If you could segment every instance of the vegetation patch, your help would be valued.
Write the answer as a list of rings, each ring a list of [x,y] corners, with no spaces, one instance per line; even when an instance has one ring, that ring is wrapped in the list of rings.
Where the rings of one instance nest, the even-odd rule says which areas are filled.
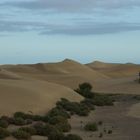
[[[9,136],[10,136],[10,132],[4,128],[1,128],[0,126],[0,139],[3,139]]]
[[[22,130],[18,130],[14,132],[13,133],[12,135],[16,138],[20,140],[20,139],[29,140],[31,137],[30,133],[27,132]]]
[[[98,127],[96,123],[87,123],[84,127],[85,130],[88,131],[97,131],[98,129]]]

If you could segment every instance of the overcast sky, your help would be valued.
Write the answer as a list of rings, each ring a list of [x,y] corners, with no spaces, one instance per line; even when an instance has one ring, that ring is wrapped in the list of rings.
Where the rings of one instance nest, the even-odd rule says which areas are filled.
[[[140,0],[69,0],[71,1],[63,0],[1,0],[0,3],[0,64],[6,64],[10,63],[14,64],[21,63],[34,63],[43,62],[58,61],[62,60],[66,58],[74,59],[84,63],[90,62],[96,60],[111,62],[120,62],[125,63],[127,62],[140,63]]]

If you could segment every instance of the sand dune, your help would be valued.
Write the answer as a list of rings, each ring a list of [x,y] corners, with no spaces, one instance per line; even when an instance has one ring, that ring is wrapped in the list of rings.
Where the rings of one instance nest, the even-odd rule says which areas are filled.
[[[103,73],[103,74],[108,76],[112,78],[119,78],[132,76],[137,75],[140,70],[140,65],[138,65],[130,63],[123,64],[115,63],[117,64],[113,63],[107,63],[95,61],[95,62],[87,64],[87,66],[88,66],[94,70],[97,70],[99,72]]]
[[[0,79],[15,79],[16,80],[21,79],[21,75],[20,77],[19,75],[12,72],[8,71],[4,69],[0,69]]]
[[[1,104],[0,109],[0,114],[7,115],[17,111],[22,111],[26,112],[31,111],[34,113],[41,113],[41,114],[46,112],[53,107],[58,100],[63,97],[73,101],[79,101],[83,98],[81,96],[76,93],[72,90],[63,86],[47,82],[31,80],[0,80],[0,100]]]
[[[84,81],[89,82],[92,84],[93,84],[98,81],[103,80],[109,79],[109,77],[88,67],[89,66],[84,65],[72,60],[67,59],[63,61],[56,63],[46,63],[42,64],[42,63],[30,65],[20,65],[10,66],[6,68],[8,71],[13,71],[11,72],[17,73],[25,78],[29,78],[41,80],[47,81],[55,83],[64,85],[74,89],[75,88],[81,83],[86,82]]]
[[[1,104],[0,109],[0,114],[10,114],[16,111],[24,111],[26,112],[31,111],[35,113],[45,113],[48,109],[52,108],[59,99],[63,97],[75,101],[79,101],[83,98],[72,90],[77,88],[80,83],[86,82],[90,82],[93,86],[93,90],[98,92],[107,93],[118,93],[135,94],[139,94],[140,89],[140,85],[136,81],[138,73],[140,69],[140,65],[130,64],[113,64],[100,62],[96,61],[96,62],[84,65],[72,60],[67,59],[63,61],[56,63],[43,63],[28,65],[6,65],[0,66],[0,100]]]

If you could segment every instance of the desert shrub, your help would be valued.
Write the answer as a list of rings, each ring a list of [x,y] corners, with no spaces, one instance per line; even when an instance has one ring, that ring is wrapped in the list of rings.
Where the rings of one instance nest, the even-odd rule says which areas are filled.
[[[60,131],[63,132],[69,132],[71,129],[71,125],[67,122],[68,123],[64,122],[66,123],[60,123],[55,125],[54,127]]]
[[[36,133],[36,129],[32,127],[22,127],[18,129],[21,130],[30,134],[31,135],[35,135]]]
[[[21,118],[25,119],[25,113],[21,112],[15,112],[14,114],[14,118]]]
[[[44,117],[45,116],[36,115],[32,115],[32,120],[35,121],[43,121]]]
[[[12,133],[14,134],[12,134],[15,138],[19,139],[23,139],[27,140],[31,138],[31,135],[25,131],[21,130],[18,130]]]
[[[94,98],[94,93],[92,92],[92,88],[91,84],[87,83],[81,83],[83,84],[79,84],[79,88],[75,90],[75,91],[86,98]]]
[[[49,140],[64,140],[65,137],[63,133],[58,131],[53,131],[49,134],[48,139]]]
[[[94,105],[101,106],[109,106],[113,105],[113,101],[111,97],[107,95],[104,95],[96,94],[93,100],[94,101]]]
[[[99,137],[100,138],[104,137],[103,136],[103,133],[100,132]]]
[[[113,131],[112,130],[108,130],[108,134],[112,134]]]
[[[81,140],[83,139],[79,136],[74,134],[68,134],[67,137],[66,135],[64,140]]]
[[[95,109],[94,104],[94,103],[93,99],[91,99],[85,98],[82,102],[81,100],[81,104],[82,104],[86,105],[89,109],[90,110],[94,110]]]
[[[67,119],[63,118],[65,117],[59,116],[54,116],[48,120],[48,124],[49,123],[53,125],[55,125],[59,123],[67,123]]]
[[[0,126],[0,139],[3,139],[9,136],[10,136],[10,132],[4,128],[1,128]]]
[[[88,131],[97,131],[98,129],[98,127],[96,123],[87,123],[84,127],[85,130]]]
[[[70,114],[60,106],[58,104],[58,106],[50,110],[47,114],[48,118],[50,118],[54,116],[61,116],[65,118],[70,118]]]
[[[28,125],[28,124],[32,124],[33,122],[34,121],[30,119],[26,119],[25,123]]]
[[[5,128],[7,128],[9,124],[10,123],[6,120],[2,119],[0,119],[0,127]]]
[[[55,128],[51,125],[49,124],[37,123],[34,125],[35,131],[36,129],[36,134],[39,135],[43,136],[47,136],[51,133],[49,132],[55,131]]]
[[[20,125],[26,125],[26,121],[22,118],[16,118],[13,120],[13,124],[18,125],[22,126]]]
[[[5,121],[9,123],[7,124],[13,124],[14,122],[14,118],[13,117],[3,116],[0,118],[0,120],[4,120]]]
[[[59,100],[57,103],[57,106],[60,106],[67,111],[68,111],[72,114],[76,114],[80,116],[87,116],[89,113],[89,109],[86,105],[75,102],[71,102],[66,99],[62,98],[60,102]]]
[[[102,125],[103,123],[103,121],[99,121],[98,124],[98,125]]]

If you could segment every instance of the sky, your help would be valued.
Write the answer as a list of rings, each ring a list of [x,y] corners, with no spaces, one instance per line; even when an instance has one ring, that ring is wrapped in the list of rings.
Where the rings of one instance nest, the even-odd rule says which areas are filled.
[[[60,61],[66,58],[73,59],[82,63],[88,63],[97,60],[107,62],[112,62],[125,63],[129,62],[136,63],[140,63],[140,0],[69,0],[71,1],[63,0],[1,0],[0,3],[0,64],[18,64],[48,62],[53,62]]]

